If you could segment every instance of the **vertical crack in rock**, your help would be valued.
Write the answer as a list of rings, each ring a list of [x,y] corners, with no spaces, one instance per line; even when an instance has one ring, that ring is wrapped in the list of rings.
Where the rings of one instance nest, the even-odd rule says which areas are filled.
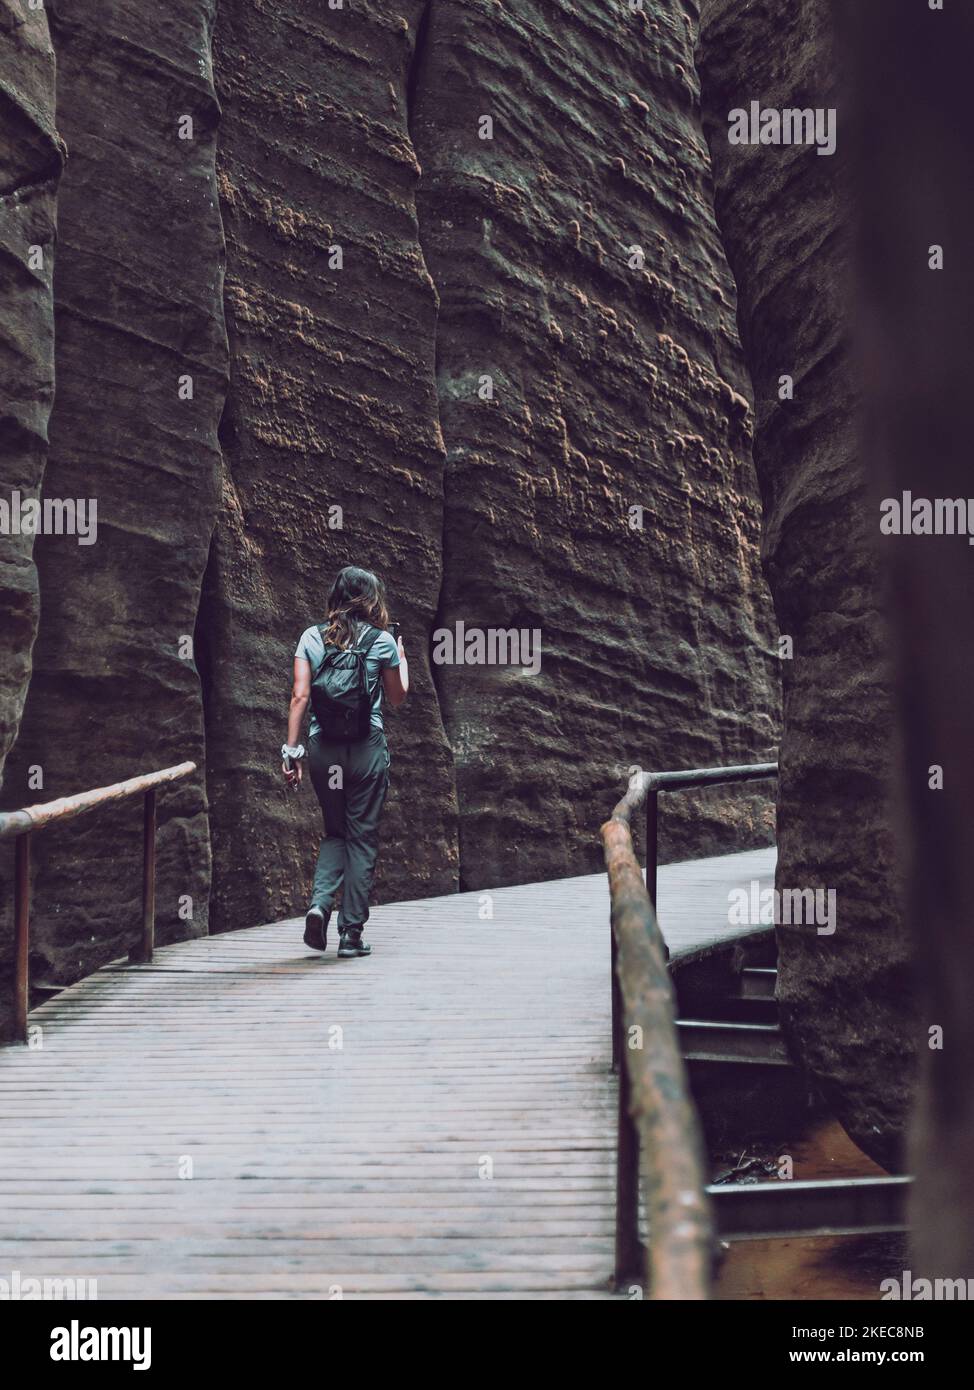
[[[750,419],[734,318],[733,288],[712,217],[706,152],[697,117],[689,24],[681,9],[651,4],[640,15],[595,3],[482,7],[437,0],[426,13],[426,38],[409,123],[423,175],[416,195],[424,252],[441,299],[437,330],[437,388],[445,445],[443,575],[438,624],[541,632],[541,670],[527,675],[519,665],[442,665],[437,676],[441,705],[456,763],[464,888],[531,880],[601,867],[596,827],[620,791],[630,763],[668,767],[763,759],[776,747],[778,668],[768,659],[773,622],[758,563],[759,512],[749,455]],[[674,798],[666,813],[664,852],[674,856],[769,841],[773,828],[766,794],[735,789],[732,795]],[[643,529],[629,526],[638,507]]]
[[[407,128],[412,139],[415,114],[418,106],[418,94],[426,63],[431,11],[434,0],[426,0],[415,26],[415,35],[405,83],[407,116]]]
[[[16,737],[28,688],[39,613],[39,599],[33,533],[19,534],[20,500],[35,499],[40,494],[48,443],[48,423],[54,388],[53,281],[57,187],[65,151],[55,129],[55,64],[46,11],[29,10],[23,0],[0,0],[0,335],[0,502],[7,510],[5,533],[0,538],[0,719],[0,783],[7,755]]]
[[[58,250],[54,285],[57,388],[51,423],[44,498],[81,499],[98,506],[94,543],[81,545],[73,534],[39,535],[35,547],[41,597],[41,618],[27,703],[3,793],[8,803],[24,801],[29,767],[43,769],[30,799],[48,799],[191,758],[202,765],[204,749],[199,682],[190,647],[218,496],[218,426],[226,387],[227,351],[222,308],[223,238],[216,192],[214,150],[219,111],[212,84],[209,42],[216,0],[169,0],[165,6],[137,6],[114,0],[92,7],[68,0],[49,0],[57,59],[57,120],[70,152],[58,198]],[[128,950],[139,919],[141,816],[135,803],[123,803],[59,828],[35,843],[34,976],[66,983]],[[160,797],[156,903],[160,938],[206,933],[211,854],[201,774]]]
[[[406,79],[407,126],[415,157],[415,125],[424,79],[429,73],[429,40],[431,16],[434,0],[425,0],[418,22]],[[437,388],[437,420],[444,456],[442,479],[442,506],[440,536],[440,583],[431,628],[433,634],[442,627],[443,598],[447,582],[445,560],[448,549],[447,530],[450,510],[447,498],[449,478],[446,462],[446,449],[439,412],[440,400]],[[425,230],[421,213],[421,200],[416,197],[417,237],[424,266],[434,288],[435,300],[432,353],[433,368],[437,381],[439,370],[438,337],[440,298],[435,281],[430,273],[425,241]],[[445,710],[446,691],[440,678],[441,666],[431,659],[430,676],[445,737],[448,737],[448,717]],[[458,888],[464,889],[463,864],[461,859],[458,863]],[[417,171],[422,187],[422,167],[417,157]]]
[[[706,126],[715,170],[717,215],[738,286],[740,331],[753,383],[757,420],[754,453],[764,501],[764,561],[781,631],[794,641],[794,658],[784,662],[784,718],[779,797],[779,888],[828,888],[836,892],[835,934],[823,935],[806,925],[779,926],[779,1002],[791,1042],[848,1132],[866,1152],[888,1167],[899,1168],[913,1072],[913,1004],[887,778],[893,755],[886,633],[881,618],[870,517],[859,467],[855,369],[848,340],[848,198],[840,184],[843,122],[828,0],[803,0],[787,8],[765,0],[705,0],[699,58]],[[729,145],[728,114],[754,100],[766,108],[838,108],[839,152],[826,158],[807,146]],[[782,374],[794,379],[794,400],[778,399]]]

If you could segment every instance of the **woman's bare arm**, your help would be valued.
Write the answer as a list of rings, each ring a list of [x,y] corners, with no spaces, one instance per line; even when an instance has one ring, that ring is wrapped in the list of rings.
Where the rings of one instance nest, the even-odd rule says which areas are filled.
[[[406,698],[409,686],[408,664],[402,640],[400,637],[398,644],[400,663],[397,667],[386,667],[382,673],[384,696],[391,706],[396,707],[402,704]]]
[[[293,684],[289,708],[286,745],[293,748],[298,745],[303,721],[310,697],[311,671],[309,660],[295,656]],[[289,768],[284,763],[283,768],[286,779],[291,785],[300,782],[302,775],[302,761],[300,760]]]

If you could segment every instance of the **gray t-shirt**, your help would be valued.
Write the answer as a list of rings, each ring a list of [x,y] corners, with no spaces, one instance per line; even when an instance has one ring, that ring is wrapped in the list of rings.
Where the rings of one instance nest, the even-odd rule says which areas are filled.
[[[366,658],[366,669],[369,685],[374,688],[373,702],[370,719],[373,726],[383,730],[381,671],[387,667],[396,667],[401,664],[397,644],[391,633],[384,631],[375,640]],[[295,651],[295,656],[304,658],[310,662],[312,680],[317,673],[325,654],[323,638],[317,626],[311,626],[301,635]],[[309,738],[317,735],[318,725],[312,710],[310,719]],[[359,622],[356,631],[356,646],[367,625]]]

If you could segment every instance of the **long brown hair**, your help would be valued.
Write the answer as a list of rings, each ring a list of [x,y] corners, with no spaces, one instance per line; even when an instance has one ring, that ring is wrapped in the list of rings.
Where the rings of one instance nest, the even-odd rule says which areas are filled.
[[[327,630],[323,637],[326,643],[347,649],[353,643],[355,634],[354,623],[358,619],[385,631],[390,626],[383,584],[374,573],[354,566],[347,566],[338,573],[328,596]]]

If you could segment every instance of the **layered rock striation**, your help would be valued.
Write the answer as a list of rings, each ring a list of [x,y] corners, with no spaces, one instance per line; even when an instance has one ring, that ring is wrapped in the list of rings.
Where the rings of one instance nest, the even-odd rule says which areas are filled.
[[[29,506],[39,499],[47,448],[47,432],[54,387],[54,348],[53,277],[57,186],[63,162],[63,147],[55,128],[55,66],[46,10],[30,10],[26,0],[0,0],[0,39],[4,61],[0,73],[0,325],[0,611],[0,779],[7,754],[16,737],[28,686],[39,611],[39,591],[33,555],[34,535]]]
[[[857,270],[860,351],[869,368],[864,447],[875,519],[890,516],[885,503],[912,495],[914,507],[946,508],[949,524],[931,533],[887,530],[879,542],[890,580],[902,738],[901,796],[910,835],[908,917],[915,945],[921,1005],[912,1028],[921,1060],[921,1082],[912,1131],[912,1268],[922,1277],[939,1281],[974,1278],[974,1187],[970,1178],[974,1145],[974,1024],[969,985],[974,974],[974,922],[968,876],[974,855],[974,739],[970,711],[974,664],[971,624],[974,596],[970,542],[974,531],[968,414],[970,325],[974,306],[974,272],[966,250],[974,233],[974,197],[968,180],[956,177],[974,142],[974,125],[968,97],[969,55],[974,44],[974,11],[963,5],[936,11],[901,0],[867,0],[841,12],[841,39],[851,56],[850,85],[856,108]],[[896,92],[895,127],[890,129],[890,94]]]
[[[422,170],[418,193],[420,240],[441,300],[437,337],[437,385],[445,446],[443,584],[437,619],[446,631],[513,629],[529,637],[520,664],[440,664],[434,675],[456,765],[463,884],[469,888],[576,873],[601,866],[594,828],[616,800],[628,767],[673,768],[764,760],[775,753],[778,673],[767,601],[758,566],[759,516],[750,459],[750,417],[734,320],[733,287],[714,223],[707,156],[699,121],[691,26],[681,7],[523,4],[511,6],[433,0],[427,11],[409,129]],[[668,798],[663,821],[663,855],[674,857],[771,838],[764,791]]]
[[[44,492],[97,503],[97,541],[45,534],[35,547],[43,611],[25,713],[2,795],[11,807],[193,758],[201,774],[160,797],[159,936],[251,925],[301,909],[320,825],[310,788],[286,795],[277,764],[296,638],[323,613],[328,584],[342,563],[364,563],[383,574],[411,659],[413,690],[404,711],[388,716],[394,773],[377,888],[385,900],[598,869],[598,827],[634,766],[674,767],[769,758],[776,743],[778,665],[758,562],[758,500],[751,469],[746,375],[736,337],[733,284],[717,236],[694,77],[692,11],[660,6],[608,13],[592,0],[570,10],[415,1],[398,10],[233,0],[179,0],[160,8],[116,0],[98,9],[56,0],[47,5],[57,57],[57,125],[71,155],[59,197],[60,246],[53,288],[57,383]],[[34,977],[64,983],[131,945],[138,915],[139,811],[132,803],[37,838]],[[767,842],[773,835],[768,796],[754,789],[667,803],[663,857]],[[459,623],[476,632],[525,631],[529,647],[500,664],[434,660]],[[28,599],[16,688],[23,699],[32,621]]]
[[[200,683],[191,649],[202,578],[220,497],[218,428],[226,389],[227,353],[222,291],[224,247],[216,184],[215,135],[218,117],[209,48],[216,0],[176,0],[161,7],[111,0],[97,7],[61,0],[47,5],[57,58],[57,124],[69,154],[58,196],[58,251],[53,283],[57,381],[44,486],[45,498],[84,501],[97,526],[90,543],[69,533],[40,535],[34,547],[43,608],[20,735],[8,762],[4,787],[5,805],[46,800],[189,759],[205,763]],[[34,979],[58,982],[75,978],[133,945],[139,922],[141,807],[132,801],[39,834],[33,847],[35,894],[32,946]],[[157,907],[160,937],[206,932],[210,870],[207,808],[202,775],[160,795]]]
[[[374,569],[386,579],[394,618],[401,620],[413,685],[403,715],[386,713],[394,776],[384,822],[377,891],[386,899],[449,892],[458,885],[457,810],[451,756],[427,664],[429,633],[441,584],[443,451],[434,375],[437,296],[419,244],[415,198],[420,172],[407,129],[409,86],[421,6],[332,9],[310,0],[273,10],[255,0],[221,0],[214,41],[222,113],[218,157],[220,196],[228,249],[226,305],[231,347],[231,388],[222,424],[223,505],[213,543],[198,628],[204,664],[209,792],[213,806],[215,923],[224,926],[268,920],[298,909],[309,882],[321,817],[309,784],[295,797],[284,792],[276,750],[280,747],[295,644],[305,627],[323,620],[328,589],[338,568],[350,562]]]

